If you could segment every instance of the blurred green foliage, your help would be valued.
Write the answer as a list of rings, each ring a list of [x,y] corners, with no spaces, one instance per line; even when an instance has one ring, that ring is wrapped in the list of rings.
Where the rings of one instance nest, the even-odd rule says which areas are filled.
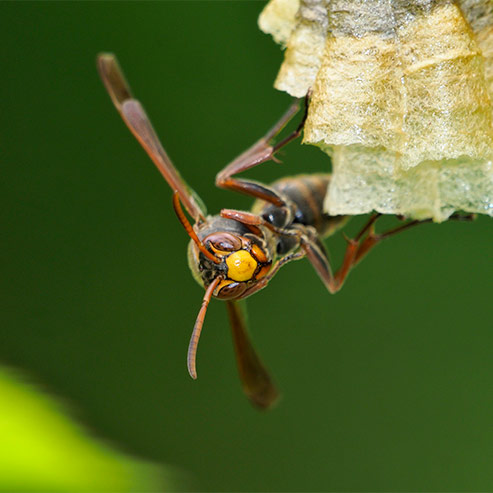
[[[164,471],[145,463],[128,457],[91,437],[65,415],[60,406],[49,397],[0,368],[0,435],[1,439],[0,458],[0,491],[10,492],[17,491],[122,491],[161,491],[174,489],[176,486],[170,478],[166,481]]]
[[[175,465],[193,475],[199,491],[274,491],[491,490],[493,486],[492,320],[493,237],[492,220],[481,216],[476,222],[422,226],[383,243],[352,273],[340,294],[330,296],[306,261],[284,268],[267,288],[248,301],[252,336],[266,365],[271,369],[284,396],[274,411],[263,415],[252,409],[240,391],[224,306],[218,300],[210,304],[198,353],[199,380],[191,381],[184,362],[189,338],[203,293],[187,271],[186,237],[172,210],[170,190],[116,113],[96,73],[95,55],[103,50],[115,52],[137,96],[141,99],[173,161],[214,214],[221,208],[249,208],[249,198],[215,189],[214,176],[223,166],[262,135],[287,107],[291,99],[271,88],[283,53],[255,24],[264,2],[198,2],[0,2],[0,83],[1,241],[0,362],[25,371],[77,410],[81,419],[97,436],[151,462]],[[292,143],[285,149],[282,165],[272,163],[251,171],[248,176],[268,182],[285,175],[330,169],[327,158],[317,149]],[[339,263],[345,244],[340,235],[327,241],[335,264]],[[364,218],[354,218],[345,231],[354,235]]]

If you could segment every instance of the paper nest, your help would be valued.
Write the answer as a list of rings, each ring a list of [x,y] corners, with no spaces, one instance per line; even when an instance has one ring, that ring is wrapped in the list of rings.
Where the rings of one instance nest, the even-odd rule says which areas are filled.
[[[302,98],[311,88],[311,101],[304,131],[304,142],[318,146],[332,157],[333,175],[325,203],[326,211],[331,214],[359,214],[371,211],[444,221],[456,210],[493,215],[493,2],[489,0],[437,1],[420,0],[270,0],[259,18],[259,27],[287,49],[274,87]]]

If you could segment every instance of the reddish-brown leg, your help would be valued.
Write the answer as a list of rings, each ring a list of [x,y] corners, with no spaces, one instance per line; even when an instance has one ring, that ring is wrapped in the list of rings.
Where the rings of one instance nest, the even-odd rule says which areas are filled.
[[[301,259],[305,257],[305,251],[299,250],[287,255],[286,255],[277,261],[267,275],[259,280],[258,282],[244,292],[241,298],[245,298],[257,292],[265,287],[268,283],[274,276],[282,266],[292,261]]]
[[[298,238],[300,250],[281,258],[274,266],[267,276],[245,293],[246,297],[266,286],[269,281],[279,269],[283,265],[290,261],[307,256],[318,274],[331,293],[335,293],[339,290],[356,259],[360,240],[373,225],[379,215],[373,215],[354,240],[349,240],[342,266],[334,275],[332,271],[326,250],[320,241],[314,229],[298,224],[288,229],[277,228],[260,216],[249,212],[227,209],[223,209],[220,216],[240,222],[248,226],[264,226],[279,235],[288,236],[294,236]]]
[[[302,258],[306,256],[310,261],[321,279],[331,293],[335,293],[340,290],[351,269],[360,262],[367,253],[382,240],[420,224],[431,222],[431,219],[421,220],[414,220],[380,234],[375,234],[374,230],[375,224],[381,214],[373,214],[354,239],[346,239],[348,243],[342,264],[335,274],[333,273],[327,253],[313,228],[297,224],[287,229],[277,228],[260,216],[253,213],[227,209],[223,209],[220,216],[238,221],[246,225],[255,227],[263,226],[280,235],[298,237],[300,250],[281,258],[274,266],[269,275],[244,295],[248,296],[263,288],[279,269],[283,265],[290,261]],[[475,215],[464,215],[454,214],[449,220],[471,221]]]
[[[285,236],[299,236],[298,230],[294,230],[279,228],[275,226],[262,217],[256,214],[249,212],[230,209],[222,209],[220,213],[221,217],[234,220],[243,224],[247,226],[263,226],[269,229],[277,234]]]
[[[376,245],[382,240],[420,224],[431,223],[433,219],[426,219],[424,220],[414,220],[407,222],[407,223],[380,234],[375,234],[373,228],[370,228],[369,233],[365,239],[360,245],[357,252],[356,257],[353,262],[354,266]],[[462,214],[456,213],[450,216],[448,220],[457,221],[471,221],[475,219],[476,215],[474,214]]]
[[[258,141],[250,148],[234,160],[221,171],[216,177],[216,184],[218,187],[235,191],[264,200],[278,206],[285,206],[284,202],[277,192],[267,186],[253,181],[233,178],[233,176],[274,158],[274,154],[281,148],[296,138],[301,134],[307,116],[309,99],[307,95],[305,99],[305,113],[297,129],[276,145],[272,145],[270,142],[284,127],[291,119],[298,110],[299,100],[295,101],[288,110],[274,126]]]
[[[414,220],[385,232],[377,235],[374,231],[375,222],[382,214],[374,214],[354,239],[347,239],[348,243],[343,262],[339,270],[333,275],[330,268],[330,264],[326,255],[321,255],[321,249],[316,247],[313,243],[313,239],[305,239],[301,246],[306,252],[307,256],[311,261],[320,277],[331,293],[337,292],[342,286],[351,269],[361,261],[368,253],[371,249],[383,240],[387,238],[417,225],[431,222],[431,219],[419,220]],[[466,221],[470,221],[474,219],[475,215],[471,214],[464,215],[458,214],[454,214],[448,220]]]

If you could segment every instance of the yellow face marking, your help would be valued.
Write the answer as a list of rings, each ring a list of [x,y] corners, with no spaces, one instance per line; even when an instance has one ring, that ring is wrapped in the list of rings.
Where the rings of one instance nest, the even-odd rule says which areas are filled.
[[[253,276],[257,267],[257,262],[247,250],[240,250],[233,253],[225,260],[228,267],[228,277],[238,282],[250,280]]]

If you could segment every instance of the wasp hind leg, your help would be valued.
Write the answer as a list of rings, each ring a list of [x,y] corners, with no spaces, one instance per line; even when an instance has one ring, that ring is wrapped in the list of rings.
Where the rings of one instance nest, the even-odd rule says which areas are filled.
[[[381,241],[394,235],[409,229],[420,224],[431,223],[433,219],[416,220],[412,220],[402,225],[389,230],[383,233],[376,234],[374,230],[374,224],[380,215],[380,214],[372,216],[368,224],[363,229],[367,228],[368,233],[364,240],[359,245],[355,256],[351,263],[351,267],[355,265],[376,245]],[[468,222],[474,220],[476,216],[475,214],[464,214],[456,213],[449,217],[448,221],[466,221]],[[361,237],[364,235],[360,233],[355,239],[360,243]]]
[[[373,247],[390,234],[394,234],[400,230],[406,229],[411,226],[408,224],[401,226],[395,230],[385,234],[377,235],[374,233],[375,223],[381,215],[380,212],[372,215],[368,221],[356,236],[357,237],[351,239],[346,237],[347,245],[343,261],[340,267],[335,274],[333,273],[328,256],[324,246],[316,234],[310,234],[308,229],[301,237],[301,247],[312,264],[321,279],[331,294],[338,292],[344,284],[346,278],[350,271]]]
[[[432,219],[418,220],[413,220],[402,225],[379,234],[375,233],[375,223],[381,215],[378,213],[371,216],[369,220],[361,230],[356,237],[352,239],[346,238],[348,243],[342,264],[337,272],[333,274],[327,254],[323,245],[316,236],[302,235],[301,240],[301,247],[304,251],[320,277],[330,292],[335,293],[340,290],[345,280],[351,269],[361,261],[369,252],[373,248],[383,240],[389,237],[418,225],[432,222]],[[475,214],[454,214],[448,220],[469,221],[474,220]]]

